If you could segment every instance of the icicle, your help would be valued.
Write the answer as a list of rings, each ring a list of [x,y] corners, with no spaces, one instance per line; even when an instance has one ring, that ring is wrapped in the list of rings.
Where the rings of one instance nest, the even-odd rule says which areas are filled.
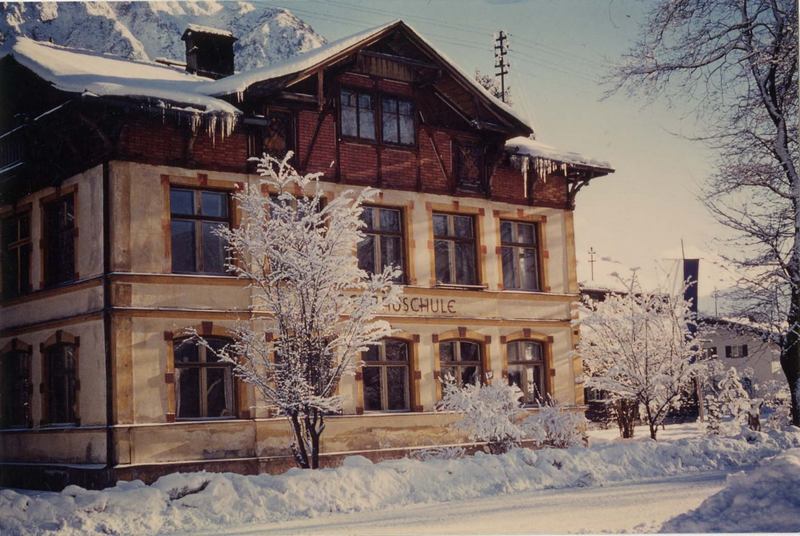
[[[523,176],[523,185],[525,197],[528,197],[528,174],[530,163],[530,157],[526,156],[522,158],[522,164],[521,164]]]

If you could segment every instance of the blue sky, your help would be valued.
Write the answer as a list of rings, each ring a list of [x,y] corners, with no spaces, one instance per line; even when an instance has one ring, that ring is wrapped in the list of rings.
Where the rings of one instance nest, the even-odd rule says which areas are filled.
[[[493,33],[501,29],[510,34],[510,82],[514,107],[529,117],[540,141],[610,161],[617,171],[583,189],[578,196],[575,216],[579,279],[591,284],[587,250],[596,249],[595,284],[609,283],[611,272],[628,273],[628,268],[639,267],[642,280],[654,286],[681,256],[681,238],[688,256],[701,257],[700,309],[713,310],[713,301],[708,297],[715,287],[723,288],[730,283],[725,271],[714,265],[715,238],[725,232],[707,213],[697,197],[703,180],[713,170],[713,155],[700,144],[684,138],[702,133],[688,103],[657,101],[649,105],[621,94],[602,101],[604,89],[598,81],[634,42],[648,4],[631,0],[509,0],[369,0],[303,0],[283,2],[272,0],[265,4],[287,7],[330,41],[401,17],[469,73],[477,69],[493,72]]]

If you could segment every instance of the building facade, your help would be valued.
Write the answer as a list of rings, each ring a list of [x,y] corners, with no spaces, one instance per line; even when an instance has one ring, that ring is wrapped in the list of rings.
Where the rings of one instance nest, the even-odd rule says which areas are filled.
[[[463,381],[512,381],[536,397],[547,394],[570,406],[582,406],[581,360],[572,353],[579,333],[571,324],[578,295],[573,216],[575,193],[589,181],[613,171],[609,165],[562,154],[526,138],[533,130],[509,108],[491,97],[405,24],[398,21],[328,45],[280,66],[234,75],[224,61],[203,65],[201,53],[189,63],[203,78],[165,66],[130,62],[20,39],[0,61],[3,132],[0,136],[2,247],[2,318],[0,322],[0,483],[30,487],[101,486],[119,479],[151,479],[174,470],[273,471],[291,465],[289,428],[248,386],[203,348],[181,343],[185,328],[194,327],[213,344],[224,344],[235,321],[250,314],[254,302],[245,282],[224,272],[225,249],[212,229],[236,225],[241,216],[230,195],[256,178],[249,156],[294,152],[292,163],[301,172],[322,171],[326,198],[365,185],[382,191],[364,213],[367,238],[357,253],[366,271],[392,264],[402,267],[403,301],[384,313],[397,334],[366,354],[358,374],[341,380],[344,414],[330,417],[321,441],[325,464],[351,452],[376,457],[402,455],[410,449],[467,442],[448,426],[458,416],[435,412],[444,373]],[[205,43],[232,54],[232,36],[191,27],[184,35],[189,51]],[[80,88],[70,77],[52,73],[81,74]]]

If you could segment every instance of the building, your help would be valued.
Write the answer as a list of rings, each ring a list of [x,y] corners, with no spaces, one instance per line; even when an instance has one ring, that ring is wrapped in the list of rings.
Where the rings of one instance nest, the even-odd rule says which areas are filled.
[[[343,379],[344,414],[330,418],[321,444],[327,463],[346,452],[376,457],[400,455],[412,448],[465,442],[446,425],[456,417],[434,411],[444,371],[470,382],[483,375],[514,381],[570,405],[582,405],[581,361],[571,353],[578,335],[570,323],[578,294],[573,223],[575,193],[593,179],[613,172],[609,164],[562,152],[528,139],[533,129],[507,106],[492,97],[403,22],[394,22],[330,44],[282,64],[237,74],[232,72],[232,35],[199,26],[186,30],[187,69],[124,60],[20,38],[6,48],[0,63],[0,178],[3,258],[0,357],[2,381],[0,447],[2,483],[20,486],[104,485],[119,479],[150,479],[175,470],[269,471],[291,464],[286,420],[270,414],[253,390],[195,346],[179,346],[181,331],[192,325],[212,341],[223,341],[234,322],[252,304],[245,282],[224,273],[222,245],[210,231],[217,225],[236,225],[239,217],[229,195],[236,187],[255,179],[248,156],[295,150],[294,165],[301,171],[324,171],[327,196],[343,189],[369,185],[382,189],[379,201],[368,210],[370,242],[358,251],[364,268],[400,263],[406,292],[400,306],[385,313],[398,334],[365,357],[366,365],[356,376]]]
[[[780,363],[781,348],[771,330],[744,320],[727,319],[712,317],[702,317],[699,323],[699,337],[702,341],[706,358],[717,360],[727,368],[735,368],[742,379],[744,385],[750,389],[755,385],[774,380],[782,384],[786,381]]]

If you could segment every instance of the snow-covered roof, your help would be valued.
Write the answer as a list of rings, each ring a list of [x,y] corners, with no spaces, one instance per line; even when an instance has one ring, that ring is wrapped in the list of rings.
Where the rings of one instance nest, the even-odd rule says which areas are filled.
[[[230,31],[191,23],[187,25],[186,31],[201,33],[205,33],[223,36],[227,37],[234,38],[233,33]]]
[[[607,161],[597,159],[586,156],[576,152],[560,150],[556,148],[525,137],[521,136],[510,139],[506,142],[505,147],[507,151],[513,154],[523,155],[547,159],[567,164],[579,165],[583,166],[613,170],[611,164]]]
[[[308,70],[332,60],[338,55],[396,26],[403,25],[453,69],[474,89],[489,99],[491,103],[533,131],[527,119],[522,117],[518,112],[492,95],[483,86],[435,47],[412,27],[398,19],[363,31],[327,44],[320,47],[297,55],[285,61],[258,69],[251,70],[209,82],[201,89],[204,93],[217,96],[241,93],[250,86],[256,83],[279,78]]]
[[[155,99],[171,106],[176,104],[186,110],[201,113],[234,116],[240,112],[236,107],[225,101],[197,91],[207,79],[162,65],[135,61],[85,50],[72,49],[23,37],[18,37],[0,50],[0,57],[11,56],[19,63],[60,90],[92,96],[111,96]]]

